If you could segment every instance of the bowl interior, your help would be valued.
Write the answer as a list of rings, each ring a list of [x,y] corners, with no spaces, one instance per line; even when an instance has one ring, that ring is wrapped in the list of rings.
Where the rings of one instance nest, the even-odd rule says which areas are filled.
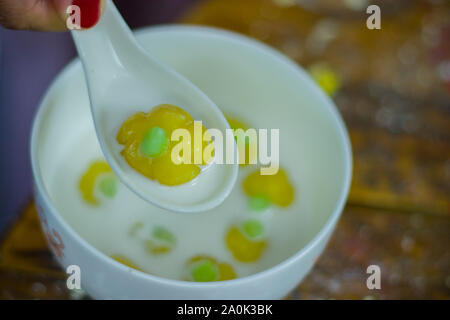
[[[242,266],[241,276],[252,274],[274,266],[299,251],[314,238],[331,216],[340,214],[338,207],[346,197],[350,180],[351,157],[348,140],[343,124],[333,104],[301,69],[285,58],[261,44],[230,33],[201,28],[181,27],[160,27],[141,31],[137,37],[144,47],[156,57],[182,74],[202,90],[227,114],[238,117],[255,128],[280,129],[280,164],[288,173],[296,188],[296,200],[290,209],[285,212],[278,212],[271,226],[271,234],[276,235],[268,249],[270,253],[256,264]],[[38,166],[46,190],[56,209],[76,232],[86,239],[89,232],[96,232],[98,237],[92,245],[106,254],[111,254],[111,245],[104,236],[113,226],[105,222],[105,217],[91,218],[91,227],[67,213],[67,207],[79,205],[63,195],[76,187],[77,178],[88,160],[84,152],[73,154],[73,146],[79,142],[81,136],[86,136],[83,149],[91,157],[102,156],[95,135],[90,113],[88,97],[80,63],[76,63],[68,67],[49,92],[42,113],[37,139],[39,147],[37,156]],[[141,209],[150,212],[150,219],[167,221],[171,224],[180,226],[190,240],[189,246],[202,245],[204,252],[221,245],[212,241],[210,247],[205,246],[204,236],[215,235],[222,241],[224,229],[220,226],[224,213],[219,209],[197,215],[181,216],[175,213],[165,212],[147,203],[139,204]],[[189,235],[189,227],[195,225],[204,227],[203,240]],[[124,224],[134,216],[123,215],[115,220],[117,224]],[[124,192],[121,206],[126,213],[126,199],[134,195]],[[225,250],[215,254],[224,260],[230,260],[230,255]],[[186,259],[181,248],[178,254],[180,263]],[[158,275],[158,268],[165,269],[164,261],[154,268]],[[62,168],[67,174],[62,177],[56,168]],[[67,154],[71,154],[71,162],[67,164]],[[82,214],[92,215],[88,210]],[[239,192],[240,186],[234,188]]]

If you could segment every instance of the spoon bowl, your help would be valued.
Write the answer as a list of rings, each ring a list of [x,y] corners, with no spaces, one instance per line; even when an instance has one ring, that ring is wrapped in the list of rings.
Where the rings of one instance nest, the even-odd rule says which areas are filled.
[[[75,30],[71,32],[82,63],[87,83],[93,120],[100,145],[107,161],[122,182],[143,199],[165,209],[181,212],[197,212],[209,210],[217,206],[229,195],[237,178],[238,166],[238,155],[233,139],[234,157],[233,164],[219,164],[214,161],[194,179],[187,183],[178,186],[168,187],[147,178],[130,167],[120,153],[123,147],[115,139],[123,122],[137,112],[148,112],[155,106],[162,104],[170,104],[178,106],[190,113],[194,119],[201,120],[205,127],[217,129],[225,134],[226,130],[231,128],[219,108],[200,90],[188,80],[150,55],[138,43],[112,1],[107,0],[100,20],[96,26],[87,30]]]

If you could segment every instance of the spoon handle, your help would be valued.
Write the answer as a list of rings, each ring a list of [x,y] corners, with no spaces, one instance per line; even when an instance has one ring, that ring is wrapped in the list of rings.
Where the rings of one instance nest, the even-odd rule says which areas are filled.
[[[98,23],[92,28],[85,30],[71,30],[71,34],[80,58],[82,62],[86,77],[90,85],[102,83],[116,73],[124,69],[130,62],[128,58],[130,49],[139,47],[130,29],[112,1],[106,0],[102,15]]]

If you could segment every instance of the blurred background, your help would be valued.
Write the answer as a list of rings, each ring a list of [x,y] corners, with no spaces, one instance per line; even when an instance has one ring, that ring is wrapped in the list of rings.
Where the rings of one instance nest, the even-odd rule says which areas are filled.
[[[327,249],[307,278],[287,299],[450,299],[450,2],[445,0],[141,0],[116,0],[117,6],[132,28],[168,23],[181,23],[213,26],[235,31],[260,40],[278,49],[304,67],[335,102],[343,116],[349,130],[354,154],[353,182],[348,202],[337,229]],[[0,299],[77,299],[86,297],[69,293],[65,286],[65,275],[53,260],[40,230],[32,199],[32,181],[28,149],[31,123],[40,99],[53,78],[76,54],[68,33],[45,33],[7,30],[0,28]],[[381,290],[368,290],[366,286],[366,267],[372,264],[380,265],[382,272]],[[381,30],[366,29],[367,6],[376,3],[381,9]]]

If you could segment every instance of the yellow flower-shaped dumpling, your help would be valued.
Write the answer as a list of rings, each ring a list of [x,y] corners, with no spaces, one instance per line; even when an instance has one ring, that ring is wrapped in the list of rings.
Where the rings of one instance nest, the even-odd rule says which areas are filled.
[[[156,255],[168,253],[176,246],[176,239],[174,235],[171,231],[166,228],[162,226],[155,226],[152,231],[151,238],[145,241],[145,246],[149,252]]]
[[[201,282],[222,281],[235,279],[237,276],[232,266],[228,263],[220,262],[213,258],[209,256],[203,255],[199,255],[190,259],[187,263],[188,276],[188,280],[192,281]]]
[[[79,188],[83,199],[88,203],[95,206],[99,205],[99,201],[98,196],[100,194],[105,197],[109,198],[113,198],[117,192],[117,188],[118,180],[110,167],[106,161],[100,160],[98,161],[94,161],[84,173],[81,178],[79,184]]]
[[[265,232],[263,224],[257,220],[248,220],[243,222],[241,226],[232,225],[228,231],[225,239],[227,248],[230,250],[236,260],[247,263],[257,261],[261,256],[267,246],[267,242],[265,238]]]
[[[294,199],[294,189],[289,180],[285,171],[280,168],[278,172],[274,175],[261,175],[259,169],[248,176],[247,176],[243,182],[243,190],[250,198],[250,207],[255,210],[257,210],[256,206],[262,207],[271,203],[284,207],[290,206]]]
[[[147,251],[151,254],[155,255],[159,255],[166,254],[172,251],[176,246],[177,240],[174,234],[167,228],[163,226],[159,225],[153,226],[150,230],[145,226],[143,222],[137,222],[130,228],[129,235],[134,238],[138,238],[143,244]]]
[[[122,125],[117,136],[118,143],[124,146],[121,154],[132,168],[150,179],[155,180],[164,185],[173,186],[185,183],[195,178],[201,171],[200,165],[207,164],[203,160],[199,163],[194,163],[194,153],[202,153],[208,144],[203,142],[201,146],[194,145],[194,120],[190,114],[178,107],[167,104],[163,104],[154,108],[148,113],[140,112],[127,119]],[[188,142],[191,152],[190,162],[177,164],[172,160],[172,149],[180,142],[171,140],[172,132],[177,129],[185,129],[189,131],[191,139]],[[205,126],[201,126],[202,136],[206,130]]]

